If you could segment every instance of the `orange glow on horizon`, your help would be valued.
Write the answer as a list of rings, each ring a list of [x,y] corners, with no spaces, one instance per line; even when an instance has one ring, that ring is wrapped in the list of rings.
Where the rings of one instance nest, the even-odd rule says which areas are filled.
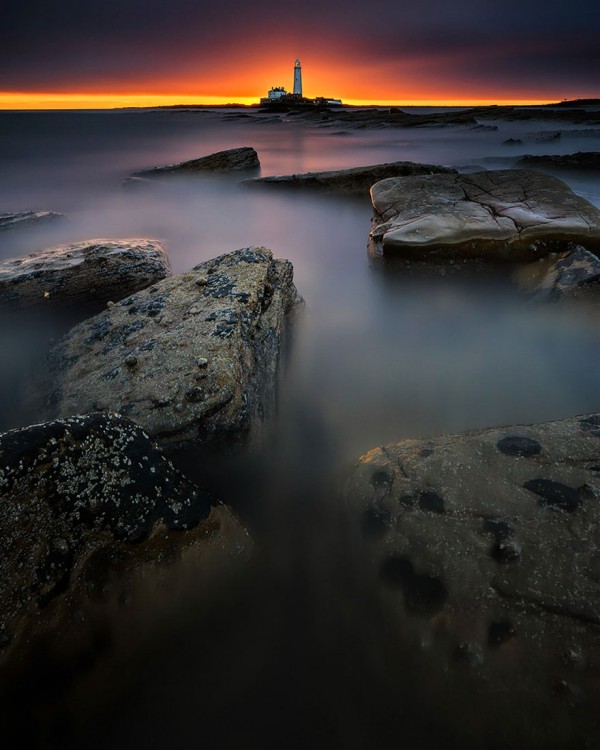
[[[252,96],[229,96],[177,94],[103,93],[45,93],[22,93],[0,92],[0,110],[114,109],[132,107],[146,108],[179,105],[212,106],[226,105],[231,103],[246,105],[257,104],[261,96],[266,96],[266,92]],[[468,106],[506,105],[539,105],[548,103],[550,99],[512,97],[504,95],[495,98],[461,97],[450,97],[445,94],[438,97],[429,94],[423,97],[389,98],[375,99],[353,98],[343,99],[344,104],[356,106]]]

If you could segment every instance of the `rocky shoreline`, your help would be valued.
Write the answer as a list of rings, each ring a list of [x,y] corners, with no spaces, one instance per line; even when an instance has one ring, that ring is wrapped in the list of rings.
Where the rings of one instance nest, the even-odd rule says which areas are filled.
[[[0,434],[0,660],[7,678],[0,677],[0,696],[11,696],[11,676],[43,646],[69,628],[77,634],[70,658],[88,658],[97,646],[94,628],[100,623],[119,632],[121,602],[133,594],[151,610],[148,580],[177,588],[176,564],[192,560],[202,568],[202,596],[209,602],[245,571],[256,547],[235,512],[176,470],[166,454],[209,444],[251,451],[276,411],[279,373],[287,342],[305,303],[293,282],[293,265],[258,245],[237,249],[173,276],[166,248],[154,239],[82,241],[0,264],[0,310],[76,308],[79,321],[49,347],[44,370],[28,384],[29,411],[45,421]],[[496,718],[481,713],[466,720],[475,733],[479,721],[505,721],[517,695],[521,709],[539,717],[550,710],[558,716],[558,745],[567,747],[569,718],[563,694],[585,714],[576,740],[592,733],[591,707],[598,701],[600,602],[600,461],[597,457],[600,419],[597,413],[534,425],[515,425],[400,442],[373,448],[345,472],[336,495],[350,522],[357,558],[370,561],[366,577],[394,632],[403,634],[403,644],[428,643],[421,656],[422,693],[443,696],[448,676],[462,675],[480,702],[498,705]],[[556,178],[523,169],[462,174],[445,166],[399,162],[335,171],[239,180],[245,187],[292,188],[372,199],[373,215],[367,253],[375,263],[390,256],[435,274],[463,268],[514,266],[516,279],[532,300],[598,305],[600,285],[600,211]],[[475,126],[479,119],[520,118],[516,108],[481,108],[409,121],[403,112],[302,113],[293,119],[334,127],[417,127],[435,124]],[[242,173],[260,166],[255,149],[248,147],[132,174],[134,181],[210,172]],[[598,116],[563,110],[546,110],[545,119],[598,124]],[[526,739],[541,748],[550,735],[537,727]],[[167,619],[182,602],[164,604]],[[56,662],[65,657],[61,647],[51,647]],[[561,157],[540,157],[552,168]]]

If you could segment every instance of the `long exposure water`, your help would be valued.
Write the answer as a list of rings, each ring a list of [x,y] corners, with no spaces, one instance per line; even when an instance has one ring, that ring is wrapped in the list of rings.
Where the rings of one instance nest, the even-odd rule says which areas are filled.
[[[369,265],[366,249],[371,211],[368,201],[303,193],[248,190],[230,178],[204,177],[136,191],[122,188],[122,179],[137,169],[190,159],[222,149],[248,145],[258,150],[263,175],[296,173],[404,160],[452,166],[465,170],[508,167],[519,154],[597,150],[598,139],[576,133],[551,144],[535,142],[532,132],[552,129],[538,122],[497,122],[498,130],[447,128],[359,130],[344,134],[295,123],[274,124],[225,119],[221,111],[144,111],[138,112],[0,113],[0,212],[36,209],[65,212],[69,222],[0,237],[0,258],[14,257],[56,244],[98,237],[150,237],[163,240],[176,273],[230,250],[261,244],[293,262],[296,286],[307,303],[281,374],[279,408],[263,448],[248,456],[227,456],[207,467],[194,454],[174,457],[177,465],[232,506],[255,538],[259,558],[249,579],[209,619],[193,605],[136,663],[111,674],[96,708],[86,705],[87,728],[77,730],[78,746],[115,747],[253,746],[307,748],[452,747],[462,745],[461,716],[442,719],[413,684],[423,684],[417,659],[404,658],[401,675],[378,604],[361,577],[362,559],[345,536],[345,514],[332,487],[343,466],[371,448],[391,441],[501,424],[530,423],[599,410],[600,330],[590,317],[573,309],[526,304],[505,279],[485,277],[406,278]],[[24,327],[2,331],[3,360],[0,370],[2,428],[21,426],[36,419],[16,408],[14,394],[46,344],[49,331]],[[562,174],[574,190],[600,207],[600,184],[579,174]],[[516,149],[502,144],[508,137],[526,141]],[[494,747],[488,737],[477,737],[474,746]]]

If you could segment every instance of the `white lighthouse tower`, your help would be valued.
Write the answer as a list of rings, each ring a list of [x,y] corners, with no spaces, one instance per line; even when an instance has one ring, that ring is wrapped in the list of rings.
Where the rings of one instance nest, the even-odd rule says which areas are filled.
[[[301,64],[299,59],[296,59],[294,67],[294,75],[293,94],[302,97],[302,79]]]

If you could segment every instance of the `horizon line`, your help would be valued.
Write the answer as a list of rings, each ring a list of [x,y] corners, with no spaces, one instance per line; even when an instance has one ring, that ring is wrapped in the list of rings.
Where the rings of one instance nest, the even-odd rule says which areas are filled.
[[[91,109],[106,110],[132,108],[151,108],[175,106],[228,106],[237,105],[244,106],[259,105],[259,97],[170,95],[124,94],[46,93],[0,92],[0,110],[8,111],[45,110],[70,110]],[[420,106],[424,107],[437,106],[489,106],[493,105],[516,106],[533,106],[561,102],[559,98],[553,100],[502,96],[498,98],[458,97],[425,97],[417,99],[373,99],[351,98],[342,100],[344,105],[355,106]]]

